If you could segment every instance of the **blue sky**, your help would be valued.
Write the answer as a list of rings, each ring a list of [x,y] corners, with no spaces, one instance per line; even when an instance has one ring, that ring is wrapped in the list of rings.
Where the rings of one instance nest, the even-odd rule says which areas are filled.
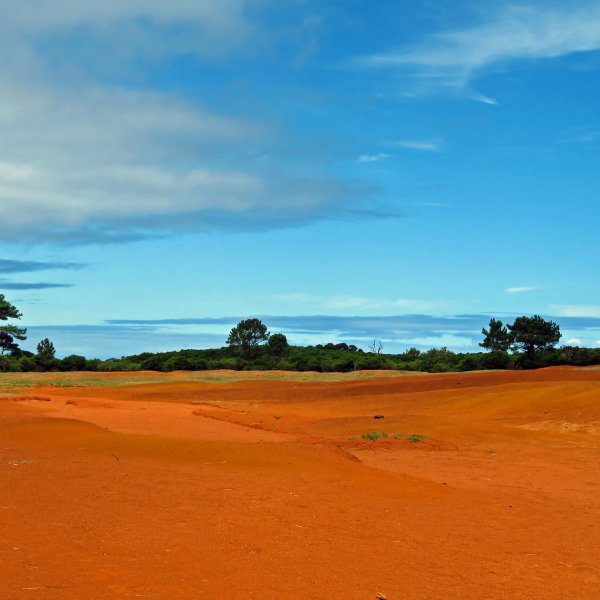
[[[381,338],[387,351],[445,345],[463,351],[475,349],[490,315],[509,320],[521,314],[541,314],[560,322],[564,342],[600,345],[600,285],[598,269],[600,110],[600,1],[504,3],[433,0],[402,2],[227,0],[106,0],[99,2],[5,0],[0,25],[0,201],[0,290],[22,310],[31,350],[43,336],[51,337],[60,355],[117,356],[134,352],[222,345],[235,319],[260,315],[273,331],[284,331],[295,344],[346,340],[366,348],[370,338]]]

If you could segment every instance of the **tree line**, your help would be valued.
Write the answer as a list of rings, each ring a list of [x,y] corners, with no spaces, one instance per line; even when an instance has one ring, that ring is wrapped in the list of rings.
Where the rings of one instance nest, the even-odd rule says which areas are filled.
[[[559,325],[536,315],[518,317],[511,325],[492,318],[488,326],[482,329],[482,352],[456,353],[444,347],[422,351],[414,347],[397,354],[384,353],[381,340],[373,340],[366,351],[347,343],[333,343],[304,346],[290,345],[283,333],[270,333],[266,325],[256,318],[243,320],[231,329],[224,347],[213,349],[187,349],[169,352],[149,352],[105,360],[91,359],[76,354],[58,359],[53,342],[46,338],[38,342],[36,354],[19,348],[18,342],[26,339],[26,329],[7,324],[0,325],[0,371],[127,371],[150,370],[158,371],[227,369],[244,370],[275,370],[337,372],[384,369],[435,372],[466,371],[488,369],[526,369],[557,365],[572,365],[581,366],[600,364],[600,348],[583,348],[572,346],[555,347],[561,338]],[[22,317],[21,313],[0,293],[0,322]]]

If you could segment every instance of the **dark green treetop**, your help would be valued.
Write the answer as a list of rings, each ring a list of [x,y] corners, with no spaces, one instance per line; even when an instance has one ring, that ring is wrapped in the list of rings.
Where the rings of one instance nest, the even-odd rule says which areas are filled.
[[[483,341],[478,345],[493,352],[507,352],[509,349],[513,341],[511,333],[508,331],[507,327],[503,325],[502,321],[492,318],[489,323],[489,329],[482,328],[482,334],[485,336]]]
[[[38,343],[37,348],[37,352],[36,361],[41,368],[47,369],[51,367],[55,357],[55,348],[52,342],[48,338],[44,338]]]
[[[247,359],[252,358],[259,344],[269,339],[269,334],[266,326],[258,319],[253,318],[240,321],[231,331],[226,343],[231,347],[237,350],[240,354],[242,358]]]
[[[14,340],[26,340],[26,329],[11,325],[0,325],[0,354],[7,352],[14,354],[19,352],[19,347]],[[6,300],[4,294],[0,294],[0,321],[5,321],[9,319],[20,319],[22,315],[15,306]]]
[[[279,357],[284,354],[288,347],[288,343],[287,339],[285,335],[280,333],[270,334],[269,339],[267,344],[269,353],[273,356]]]
[[[513,324],[508,326],[512,336],[515,346],[524,351],[528,358],[533,358],[538,350],[549,350],[553,348],[560,339],[562,335],[558,325],[554,322],[544,320],[540,315],[535,315],[531,317],[522,316],[517,318]]]
[[[48,338],[44,338],[38,343],[37,348],[37,355],[42,358],[51,359],[55,357],[55,348],[52,342]]]

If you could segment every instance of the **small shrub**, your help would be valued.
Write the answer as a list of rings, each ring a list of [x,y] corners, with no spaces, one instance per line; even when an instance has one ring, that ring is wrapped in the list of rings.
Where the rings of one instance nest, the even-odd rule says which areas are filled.
[[[388,434],[385,432],[380,432],[372,431],[374,432],[369,432],[364,434],[361,436],[363,439],[367,439],[373,441],[375,441],[382,438],[387,438]]]

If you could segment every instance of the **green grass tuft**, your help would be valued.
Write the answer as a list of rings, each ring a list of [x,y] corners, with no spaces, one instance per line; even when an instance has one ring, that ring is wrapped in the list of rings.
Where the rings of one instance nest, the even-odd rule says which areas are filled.
[[[387,436],[389,435],[385,432],[380,432],[372,431],[374,432],[369,432],[364,434],[361,436],[363,439],[367,439],[373,441],[380,439],[389,437]]]

